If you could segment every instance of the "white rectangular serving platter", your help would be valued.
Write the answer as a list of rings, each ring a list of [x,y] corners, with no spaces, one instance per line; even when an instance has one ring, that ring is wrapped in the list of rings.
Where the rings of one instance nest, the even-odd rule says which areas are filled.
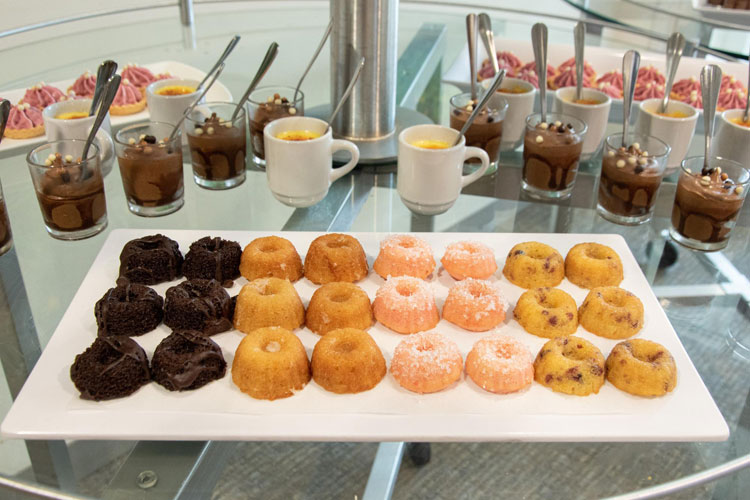
[[[512,317],[512,309],[523,290],[507,281],[500,272],[511,246],[531,239],[547,243],[565,255],[574,244],[593,240],[610,246],[621,256],[625,270],[622,286],[640,296],[645,308],[645,327],[637,336],[659,342],[670,350],[679,369],[676,390],[662,398],[648,399],[631,396],[606,383],[597,395],[578,397],[556,393],[536,383],[518,394],[500,395],[484,392],[465,376],[450,388],[436,394],[420,395],[401,389],[389,373],[373,390],[351,396],[328,393],[313,381],[291,398],[270,402],[251,399],[231,383],[232,356],[244,334],[234,330],[211,337],[221,346],[228,365],[227,376],[193,392],[171,392],[152,382],[129,397],[100,403],[81,400],[69,377],[69,368],[76,355],[86,349],[95,339],[94,303],[113,285],[118,274],[119,254],[126,241],[149,234],[143,230],[112,230],[0,429],[4,437],[30,439],[220,440],[407,441],[716,441],[728,438],[728,427],[675,333],[623,238],[617,235],[425,233],[419,235],[431,245],[438,261],[448,243],[469,239],[484,242],[494,250],[500,269],[493,277],[511,305],[505,322],[497,331],[522,341],[535,356],[546,340],[526,333]],[[161,232],[176,240],[185,253],[191,242],[208,235],[234,240],[244,247],[255,238],[271,234],[255,232],[173,230]],[[468,332],[441,319],[436,329],[456,342],[465,358],[475,341],[488,334]],[[382,350],[389,367],[392,351],[404,337],[376,323],[369,331]],[[441,309],[449,288],[455,283],[439,264],[429,280]],[[163,324],[154,331],[134,338],[150,356],[169,331]],[[385,233],[352,233],[362,243],[371,266]],[[283,232],[303,256],[317,232]],[[606,357],[617,341],[600,338],[579,328],[576,334],[596,344]],[[373,298],[383,280],[373,272],[358,284]],[[306,307],[316,286],[304,278],[294,284]],[[309,356],[319,337],[306,329],[297,330]],[[580,304],[588,292],[566,281],[560,285]],[[233,297],[247,281],[240,277],[228,291]],[[178,281],[154,286],[161,295]]]
[[[162,61],[143,65],[155,74],[168,73],[176,78],[202,80],[206,72],[192,66],[176,61]],[[28,139],[13,139],[5,137],[0,144],[0,152],[9,151],[44,143],[46,139],[46,134]],[[134,123],[149,121],[149,112],[147,108],[139,112],[130,115],[112,116],[110,118],[113,131]],[[218,81],[208,90],[206,101],[232,101],[232,95],[228,88]],[[7,90],[0,90],[0,98],[9,100],[14,105],[23,98],[26,88]],[[64,92],[81,75],[75,75],[73,78],[54,82],[45,82],[58,88]]]
[[[719,21],[750,26],[750,10],[736,9],[726,8],[721,6],[709,4],[708,0],[692,0],[692,8],[698,12],[703,16],[707,18]]]

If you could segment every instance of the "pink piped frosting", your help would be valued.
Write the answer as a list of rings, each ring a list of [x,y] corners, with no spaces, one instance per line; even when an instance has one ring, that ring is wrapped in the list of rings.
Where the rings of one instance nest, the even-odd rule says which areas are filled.
[[[682,79],[674,83],[671,92],[673,96],[675,96],[682,101],[686,102],[684,99],[689,97],[692,92],[701,92],[700,84],[698,80],[693,77]]]
[[[658,84],[654,82],[649,82],[644,84],[637,84],[634,93],[634,101],[642,101],[647,99],[656,98],[664,98],[664,85]]]
[[[559,73],[548,83],[548,87],[555,89],[570,86],[575,86],[577,82],[575,68],[567,67]],[[590,76],[587,76],[585,70],[584,72],[583,87],[591,88],[595,86]]]
[[[620,98],[622,96],[623,84],[623,77],[621,72],[617,70],[612,70],[607,72],[600,77],[596,81],[597,85],[601,85],[602,83],[606,83],[615,88],[619,90],[620,94]]]
[[[747,97],[744,89],[740,88],[733,89],[729,88],[725,90],[720,91],[717,107],[720,111],[731,109],[744,109]]]
[[[532,71],[536,72],[536,65],[535,61],[532,61],[520,67],[517,73],[525,71]],[[556,70],[552,65],[548,64],[547,67],[547,80],[553,79],[556,74]]]
[[[562,72],[569,69],[572,69],[574,75],[575,73],[575,58],[570,58],[559,65],[557,69],[558,72]],[[595,71],[591,65],[586,61],[584,61],[584,81],[592,79],[595,75]]]
[[[688,95],[679,97],[679,100],[688,104],[697,109],[702,109],[703,107],[702,99],[702,95],[700,91],[692,90]]]
[[[622,89],[618,88],[613,84],[605,81],[605,82],[598,83],[596,88],[600,91],[604,93],[611,98],[618,99],[622,98],[623,94]]]
[[[41,83],[40,83],[26,90],[22,102],[27,103],[36,108],[42,110],[49,105],[67,99],[66,95],[60,90],[55,87]]]
[[[742,82],[738,80],[734,77],[729,75],[723,75],[722,78],[721,91],[722,95],[727,89],[736,90],[742,90],[743,92],[747,90],[744,86]]]
[[[119,86],[112,105],[115,106],[122,106],[135,104],[139,102],[144,98],[139,88],[130,83],[128,79],[122,79]]]
[[[152,72],[146,68],[132,64],[128,64],[123,69],[121,73],[122,78],[128,80],[133,85],[139,88],[144,88],[156,80],[156,78]]]
[[[522,61],[511,52],[507,51],[499,51],[496,53],[499,69],[505,69],[508,76],[514,74],[516,70],[522,66]],[[490,60],[486,58],[483,62],[481,67],[478,72],[478,76],[479,80],[490,78],[494,77],[494,69]]]
[[[640,84],[645,85],[648,83],[655,83],[663,86],[665,83],[665,77],[657,68],[652,65],[648,65],[639,69],[636,80],[636,87]]]
[[[539,84],[538,77],[535,70],[531,69],[532,70],[522,70],[515,74],[514,77],[525,81],[532,84],[535,88],[539,89]]]
[[[43,124],[43,119],[41,111],[28,103],[24,103],[11,107],[9,117],[6,128],[16,130],[31,129]]]
[[[91,74],[88,70],[85,73],[78,77],[71,87],[69,89],[76,98],[82,98],[93,97],[96,85],[96,75]]]

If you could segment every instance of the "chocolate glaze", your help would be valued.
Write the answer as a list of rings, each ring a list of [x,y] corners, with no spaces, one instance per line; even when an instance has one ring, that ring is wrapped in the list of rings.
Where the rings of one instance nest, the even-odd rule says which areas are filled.
[[[681,172],[677,187],[676,195],[672,213],[672,225],[682,236],[706,243],[714,243],[726,240],[742,207],[744,197],[736,192],[736,185],[730,181],[726,183],[717,169],[713,169],[708,175],[708,181],[703,177],[704,172],[689,174]]]
[[[226,364],[219,346],[212,340],[202,336],[200,332],[188,330],[175,330],[157,346],[152,361],[152,372],[154,381],[171,391],[179,391],[196,389],[214,380],[222,378],[226,372]]]
[[[110,288],[95,305],[95,315],[99,336],[128,335],[140,335],[155,329],[161,321],[163,316],[163,299],[152,289],[143,285],[126,282],[119,284],[114,288]]]
[[[224,286],[231,286],[232,281],[240,276],[239,266],[242,252],[241,248],[237,242],[224,240],[220,238],[207,236],[192,243],[184,261],[183,268],[184,275],[190,279],[196,278],[213,279],[217,280]]]
[[[277,93],[274,97],[281,100],[281,104],[276,104],[275,101],[261,104],[256,107],[251,106],[250,123],[250,135],[253,147],[254,154],[261,159],[265,159],[263,131],[267,124],[277,119],[293,115],[290,111],[293,107],[296,115],[301,115],[300,110],[295,109],[286,97],[279,97]]]
[[[654,157],[644,156],[640,149],[631,146],[628,150],[621,148],[617,151],[610,151],[613,155],[606,153],[603,158],[598,197],[599,204],[611,213],[628,217],[635,217],[647,215],[651,210],[655,202],[661,183],[663,173]]]
[[[177,242],[161,234],[157,234],[132,240],[125,245],[120,255],[120,264],[119,276],[126,278],[131,282],[151,285],[173,280],[181,276],[182,272],[183,257],[179,250],[179,246]]]
[[[209,180],[223,180],[232,179],[241,175],[245,169],[246,145],[246,131],[244,121],[238,126],[226,127],[226,123],[213,113],[211,117],[205,118],[203,125],[196,125],[193,131],[188,133],[188,141],[190,148],[194,172],[198,177]]]
[[[232,328],[231,299],[219,282],[215,280],[199,279],[191,279],[183,282],[167,290],[166,295],[164,323],[174,329],[185,329],[196,330],[208,336],[223,332]]]
[[[129,147],[125,147],[118,157],[118,161],[124,189],[126,196],[130,202],[143,207],[156,207],[166,205],[181,198],[184,190],[182,169],[183,161],[181,147],[175,147],[171,152],[168,147],[162,144],[158,144],[153,136],[147,136],[144,140]]]
[[[574,181],[578,166],[583,144],[581,136],[577,134],[571,126],[563,124],[558,127],[550,124],[546,129],[542,128],[542,124],[538,124],[534,129],[527,129],[524,138],[523,161],[522,177],[528,184],[541,190],[558,191],[568,188]],[[536,142],[537,136],[542,137],[542,143]]]
[[[498,114],[482,110],[465,134],[466,146],[472,146],[481,148],[487,152],[491,162],[497,161],[499,154],[500,146],[502,138],[503,120],[499,119]],[[472,112],[464,108],[458,109],[451,111],[450,122],[450,127],[456,130],[461,130]],[[478,163],[479,159],[470,159],[466,163]]]

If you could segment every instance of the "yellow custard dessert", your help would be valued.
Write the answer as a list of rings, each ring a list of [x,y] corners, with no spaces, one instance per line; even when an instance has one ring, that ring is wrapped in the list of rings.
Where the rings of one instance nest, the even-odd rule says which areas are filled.
[[[436,140],[424,139],[426,140],[419,140],[411,143],[413,146],[425,149],[446,149],[452,147],[449,143],[444,141]]]
[[[520,94],[529,92],[531,91],[521,86],[517,85],[509,88],[502,88],[498,89],[498,92],[512,94]]]
[[[279,133],[276,137],[283,140],[290,141],[305,141],[315,139],[321,136],[319,133],[313,131],[307,130],[291,130],[285,131]]]
[[[673,111],[675,112],[663,113],[659,112],[655,113],[656,115],[673,118],[686,118],[690,116],[686,113],[681,112],[677,111]]]
[[[75,111],[69,112],[59,114],[54,118],[65,120],[78,119],[85,118],[89,116],[88,112],[82,111]]]
[[[750,128],[750,121],[743,121],[742,117],[736,117],[738,118],[734,118],[730,119],[731,122],[740,126]]]
[[[584,98],[582,99],[572,99],[571,102],[576,104],[589,105],[595,105],[602,104],[602,101],[599,101],[595,99],[588,99]]]
[[[156,94],[164,96],[174,96],[185,95],[193,93],[196,91],[196,88],[188,86],[178,85],[172,85],[163,87],[156,90]]]

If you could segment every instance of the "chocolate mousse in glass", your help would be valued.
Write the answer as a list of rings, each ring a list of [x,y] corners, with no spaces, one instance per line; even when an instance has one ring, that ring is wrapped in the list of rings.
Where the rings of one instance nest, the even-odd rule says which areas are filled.
[[[587,125],[582,121],[571,116],[557,113],[547,113],[547,121],[542,123],[541,114],[537,113],[527,117],[524,139],[522,179],[522,189],[532,197],[544,199],[563,199],[569,197],[572,192],[582,151],[583,140],[587,131]]]
[[[231,118],[238,105],[232,103],[207,103],[196,107],[186,120],[187,139],[191,154],[194,180],[199,186],[211,189],[226,189],[234,187],[245,181],[245,175],[247,142],[245,121],[246,115],[244,109],[240,109],[233,121]]]
[[[115,136],[115,146],[124,190],[130,211],[137,215],[150,217],[171,214],[184,205],[183,165],[181,131],[169,142],[169,137],[174,129],[173,125],[157,122],[129,126],[120,130]]]
[[[750,171],[735,161],[715,157],[710,159],[708,169],[704,169],[704,157],[689,157],[682,162],[672,213],[670,234],[675,241],[689,248],[704,251],[715,251],[725,248],[742,207],[750,182]]]
[[[598,191],[597,211],[604,218],[614,223],[626,225],[636,225],[644,223],[651,219],[666,165],[670,147],[659,139],[649,136],[629,135],[623,146],[623,135],[619,133],[608,136],[605,141]]]
[[[103,180],[100,167],[99,148],[92,143],[85,160],[80,159],[85,142],[81,140],[62,140],[45,144],[34,149],[27,155],[27,162],[47,232],[53,237],[64,240],[75,240],[90,237],[102,231],[107,226],[107,214]]]
[[[2,189],[2,185],[0,183],[0,255],[4,254],[12,247],[12,235],[11,228],[4,196]]]
[[[248,102],[250,135],[253,151],[253,163],[261,168],[266,168],[263,129],[270,121],[290,116],[304,116],[304,94],[299,90],[295,99],[295,88],[280,86],[270,86],[257,89],[250,95]]]
[[[487,153],[490,159],[490,166],[485,175],[496,172],[499,159],[500,146],[502,141],[503,123],[508,107],[507,101],[501,94],[497,93],[490,99],[485,107],[476,118],[465,134],[466,147],[472,146],[481,148]],[[471,114],[477,102],[471,99],[470,92],[453,96],[450,100],[450,127],[456,130],[461,130]],[[481,163],[476,159],[470,159],[465,163]]]

